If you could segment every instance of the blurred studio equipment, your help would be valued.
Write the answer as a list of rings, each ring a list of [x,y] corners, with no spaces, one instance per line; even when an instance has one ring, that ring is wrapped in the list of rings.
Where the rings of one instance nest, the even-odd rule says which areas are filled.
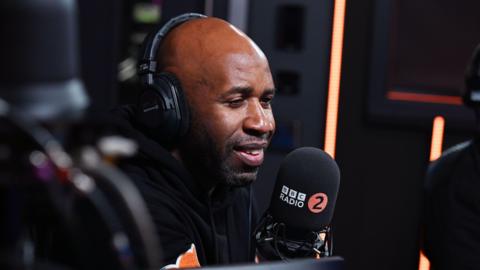
[[[74,1],[42,1],[38,0],[24,1],[6,0],[1,2],[0,19],[2,41],[0,55],[2,62],[0,72],[0,83],[1,97],[7,102],[38,120],[69,119],[79,116],[88,104],[88,98],[85,93],[82,82],[78,77],[78,49],[76,13]]]
[[[98,117],[86,117],[88,99],[78,74],[78,60],[76,6],[74,0],[5,0],[0,2],[0,34],[2,38],[0,72],[0,269],[159,269],[161,264],[161,254],[151,218],[139,193],[131,181],[115,167],[116,160],[135,154],[136,143],[116,134],[119,129],[108,120]]]

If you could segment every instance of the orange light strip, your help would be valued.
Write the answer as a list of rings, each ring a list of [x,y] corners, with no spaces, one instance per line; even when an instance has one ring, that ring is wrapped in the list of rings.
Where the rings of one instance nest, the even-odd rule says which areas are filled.
[[[414,102],[433,103],[441,104],[458,105],[463,105],[461,97],[457,96],[437,95],[406,92],[396,91],[387,91],[387,98],[391,100],[404,101]]]
[[[330,61],[329,84],[327,102],[325,133],[324,150],[334,158],[335,156],[336,137],[337,127],[338,111],[340,86],[342,59],[345,14],[346,0],[335,0],[334,7],[331,50]]]
[[[430,263],[428,259],[424,254],[422,250],[420,253],[419,268],[419,270],[429,270],[430,268]]]
[[[442,152],[442,146],[443,142],[444,130],[445,121],[443,117],[441,116],[436,116],[433,121],[432,136],[431,142],[430,157],[430,161],[432,161],[440,157],[440,156]]]
[[[442,116],[436,116],[433,121],[431,145],[429,161],[433,161],[437,159],[441,156],[443,143],[444,134],[445,120]],[[428,259],[425,255],[421,249],[419,259],[419,270],[430,270],[430,263]]]

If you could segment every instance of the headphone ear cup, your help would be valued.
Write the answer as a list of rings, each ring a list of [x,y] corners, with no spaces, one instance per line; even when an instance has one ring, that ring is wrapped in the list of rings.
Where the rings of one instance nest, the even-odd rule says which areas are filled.
[[[176,90],[174,92],[176,96],[178,106],[177,109],[181,116],[181,120],[179,124],[179,128],[178,135],[179,138],[184,137],[187,133],[190,126],[190,112],[187,100],[182,86],[178,78],[174,74],[165,72],[160,74],[164,79],[169,81],[173,85]]]
[[[170,146],[176,142],[187,133],[189,122],[189,114],[180,84],[173,74],[163,73],[153,75],[153,80],[151,84],[146,84],[137,104],[137,122],[141,127],[145,133],[165,146]]]

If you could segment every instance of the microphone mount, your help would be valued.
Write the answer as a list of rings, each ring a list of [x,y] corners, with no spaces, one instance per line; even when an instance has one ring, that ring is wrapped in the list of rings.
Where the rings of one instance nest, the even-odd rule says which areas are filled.
[[[332,234],[330,226],[326,226],[316,231],[303,231],[293,228],[289,228],[282,222],[278,222],[267,212],[262,218],[255,231],[255,238],[258,250],[261,256],[268,260],[279,260],[288,261],[294,258],[315,258],[328,257],[332,255]]]

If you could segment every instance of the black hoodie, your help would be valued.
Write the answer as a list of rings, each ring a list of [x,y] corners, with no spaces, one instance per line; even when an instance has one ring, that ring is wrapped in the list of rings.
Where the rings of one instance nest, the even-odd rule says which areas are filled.
[[[444,151],[441,157],[429,165],[425,185],[424,220],[424,245],[425,253],[431,261],[432,269],[441,270],[457,269],[461,270],[480,269],[480,154],[480,137],[476,139],[456,145]]]
[[[218,186],[211,192],[206,191],[186,169],[181,163],[159,144],[140,133],[135,127],[133,107],[123,107],[115,111],[115,115],[123,119],[129,128],[128,133],[139,145],[139,155],[120,166],[127,173],[137,186],[142,194],[152,215],[158,234],[163,251],[165,265],[175,264],[178,256],[187,251],[194,244],[199,262],[201,266],[216,264],[223,264],[253,261],[254,257],[253,241],[251,239],[253,227],[256,223],[250,187],[224,187]]]

